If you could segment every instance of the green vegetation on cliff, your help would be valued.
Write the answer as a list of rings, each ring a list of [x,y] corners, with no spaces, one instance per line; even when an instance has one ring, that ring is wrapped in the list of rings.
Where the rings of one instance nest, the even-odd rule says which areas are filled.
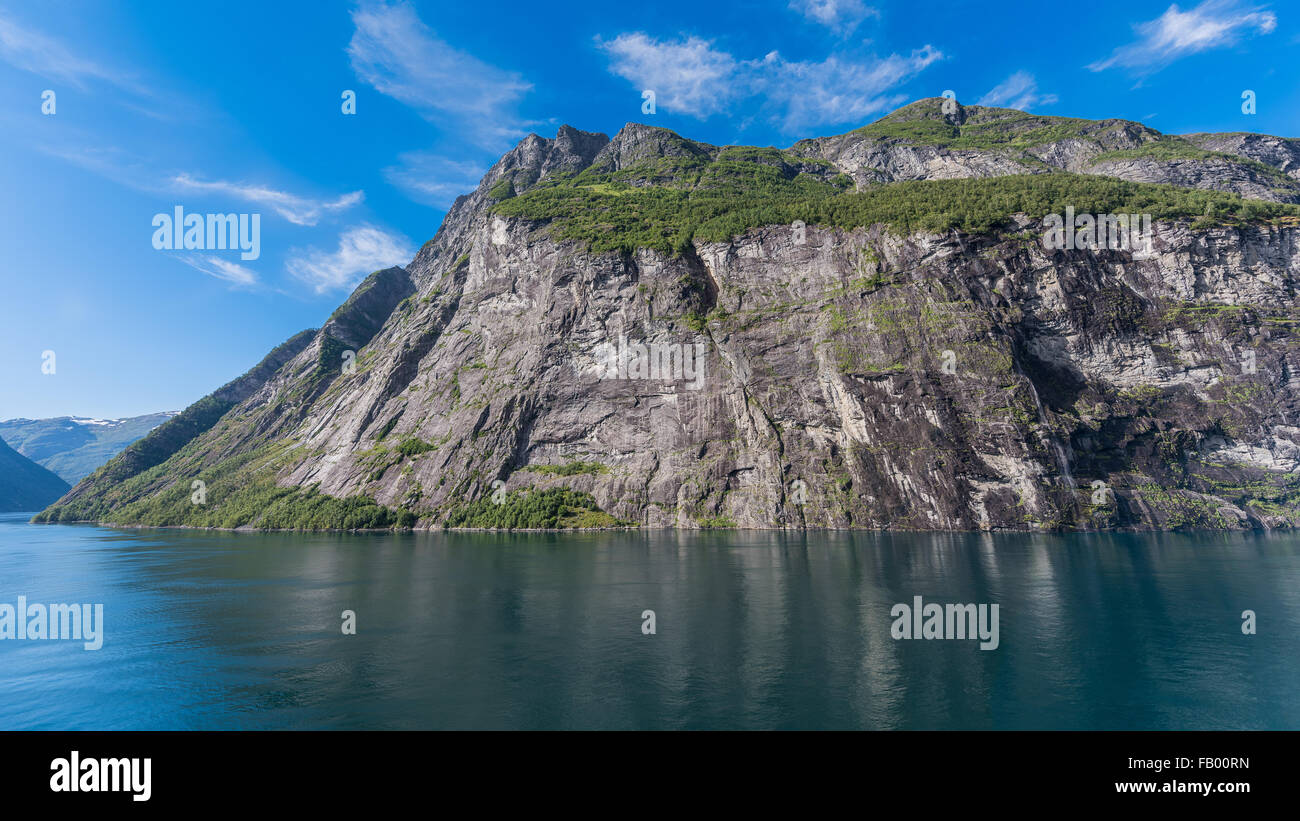
[[[1077,213],[1146,213],[1156,220],[1200,217],[1211,212],[1219,225],[1241,220],[1300,217],[1300,205],[1247,200],[1233,194],[1064,173],[1018,175],[991,178],[899,182],[850,193],[834,181],[802,172],[790,178],[771,165],[718,161],[699,171],[696,187],[635,187],[617,180],[594,183],[581,176],[557,179],[493,207],[498,214],[548,222],[558,237],[584,242],[592,252],[630,251],[644,246],[668,254],[681,254],[694,242],[724,242],[757,226],[805,224],[849,229],[881,223],[901,233],[961,231],[967,233],[990,233],[1007,223],[1009,215],[1020,213],[1036,220],[1072,206]]]
[[[519,491],[506,494],[499,505],[488,496],[455,508],[447,513],[444,524],[447,528],[522,529],[558,529],[603,528],[632,525],[601,511],[591,495],[564,488],[555,488],[543,491]]]
[[[980,107],[966,107],[966,120],[959,125],[950,122],[942,116],[942,102],[935,98],[915,103],[860,129],[856,133],[882,140],[890,140],[917,145],[926,145],[953,150],[1001,150],[1013,152],[1082,136],[1088,129],[1097,127],[1098,123],[1090,120],[1064,117],[1042,117],[1015,110]]]
[[[307,346],[315,335],[315,331],[305,330],[273,349],[258,365],[242,376],[199,400],[131,445],[85,480],[87,487],[109,488],[160,465],[211,428],[255,387],[259,386],[285,363]],[[93,500],[86,499],[83,503],[94,504]]]
[[[110,516],[113,523],[161,527],[252,528],[268,530],[324,530],[409,529],[415,525],[418,517],[410,511],[389,509],[364,496],[337,498],[321,493],[315,485],[305,488],[281,487],[268,480],[234,489],[228,496],[214,496],[204,505],[192,503],[190,486],[181,485],[139,502],[97,515]],[[94,520],[95,513],[88,513],[81,507],[56,505],[38,516],[34,521],[51,523]]]
[[[539,464],[527,465],[519,469],[540,473],[545,475],[568,476],[583,474],[597,475],[608,472],[608,467],[600,463],[575,460],[560,465],[546,464]]]
[[[176,459],[125,479],[101,495],[72,499],[53,506],[34,518],[35,522],[102,521],[127,525],[316,530],[411,528],[418,519],[412,511],[389,509],[364,496],[337,498],[321,493],[317,487],[283,487],[276,484],[275,475],[288,464],[289,449],[284,444],[265,447],[193,470],[202,460],[192,444],[178,452]]]

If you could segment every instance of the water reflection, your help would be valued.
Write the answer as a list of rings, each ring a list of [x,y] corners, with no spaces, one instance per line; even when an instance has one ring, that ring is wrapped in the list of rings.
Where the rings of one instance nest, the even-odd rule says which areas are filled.
[[[27,525],[20,517],[0,517],[0,599],[105,603],[107,634],[104,650],[89,654],[70,642],[0,642],[0,728],[1297,728],[1300,539],[1273,535],[1044,535],[710,532],[602,534],[242,534]],[[931,602],[1000,604],[1000,647],[982,652],[975,641],[896,641],[890,637],[890,607],[918,595]],[[1247,608],[1259,613],[1259,635],[1242,636],[1240,614]],[[342,610],[356,611],[358,635],[340,633]],[[656,611],[657,634],[641,634],[641,612]]]

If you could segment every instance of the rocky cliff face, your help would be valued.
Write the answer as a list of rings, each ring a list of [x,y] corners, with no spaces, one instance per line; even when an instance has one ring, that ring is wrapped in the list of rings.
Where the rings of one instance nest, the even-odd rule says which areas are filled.
[[[409,267],[373,274],[319,333],[299,338],[242,385],[214,423],[166,450],[150,445],[173,421],[132,449],[166,457],[146,461],[128,451],[45,513],[46,520],[265,525],[243,489],[269,483],[409,512],[421,527],[438,527],[467,508],[562,488],[586,494],[605,515],[644,526],[835,527],[940,529],[1275,528],[1300,522],[1300,382],[1297,340],[1300,230],[1282,220],[1191,226],[1191,218],[1156,221],[1151,247],[1139,250],[1045,249],[1038,215],[1008,214],[1000,230],[981,234],[900,232],[883,225],[754,225],[724,241],[695,240],[677,254],[647,249],[596,254],[543,219],[507,215],[493,205],[593,171],[623,173],[609,201],[638,189],[707,184],[709,174],[689,169],[737,155],[645,126],[629,125],[613,139],[564,127],[553,141],[530,135],[491,169],[475,192],[459,199]],[[1217,154],[1197,158],[1120,157],[1162,136],[1126,121],[1062,121],[988,109],[942,113],[940,101],[927,101],[875,131],[802,142],[780,155],[755,154],[781,180],[812,185],[846,174],[859,191],[890,181],[1080,170],[1286,200],[1290,190],[1252,187],[1250,172],[1272,185],[1294,165],[1290,153],[1199,135]],[[195,479],[209,488],[203,507],[182,504]],[[1266,170],[1224,159],[1241,154]]]
[[[1256,161],[1277,169],[1294,179],[1300,179],[1300,140],[1248,133],[1231,133],[1227,134],[1202,134],[1188,135],[1186,139],[1201,148]]]

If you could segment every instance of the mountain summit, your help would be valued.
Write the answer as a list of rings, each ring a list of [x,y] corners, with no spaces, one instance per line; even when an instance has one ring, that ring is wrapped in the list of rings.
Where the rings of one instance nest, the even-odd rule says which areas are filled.
[[[1297,325],[1300,260],[1300,149],[1294,139],[1238,134],[1168,136],[1133,121],[1062,119],[930,98],[847,134],[803,140],[786,149],[707,145],[655,127],[630,123],[612,138],[563,126],[553,140],[531,134],[498,161],[407,266],[373,273],[320,330],[299,333],[255,368],[135,443],[43,513],[38,520],[261,528],[473,527],[848,527],[919,529],[1293,528],[1300,520]],[[1153,227],[1142,244],[1097,245],[1092,228],[1144,215]],[[1044,237],[1046,219],[1079,216],[1083,239],[1054,247]]]

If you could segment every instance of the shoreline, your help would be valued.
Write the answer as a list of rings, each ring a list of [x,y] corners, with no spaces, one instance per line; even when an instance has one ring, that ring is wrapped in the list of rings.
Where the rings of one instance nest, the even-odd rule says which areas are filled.
[[[496,528],[440,527],[345,529],[256,528],[250,527],[228,528],[172,525],[123,524],[99,521],[33,522],[29,519],[25,524],[48,525],[84,525],[132,530],[183,530],[240,533],[345,533],[352,534],[373,533],[412,534],[436,532],[473,533],[543,533],[686,532],[695,533],[728,532],[771,533],[777,532],[830,533],[982,534],[987,535],[1013,534],[1036,535],[1102,534],[1165,534],[1176,535],[1211,534],[1246,534],[1300,533],[1300,528],[1191,529],[1187,530],[1122,528],[1089,530],[1044,530],[1004,528],[985,530],[876,528],[737,527],[711,528],[658,527],[640,526],[596,528]]]

